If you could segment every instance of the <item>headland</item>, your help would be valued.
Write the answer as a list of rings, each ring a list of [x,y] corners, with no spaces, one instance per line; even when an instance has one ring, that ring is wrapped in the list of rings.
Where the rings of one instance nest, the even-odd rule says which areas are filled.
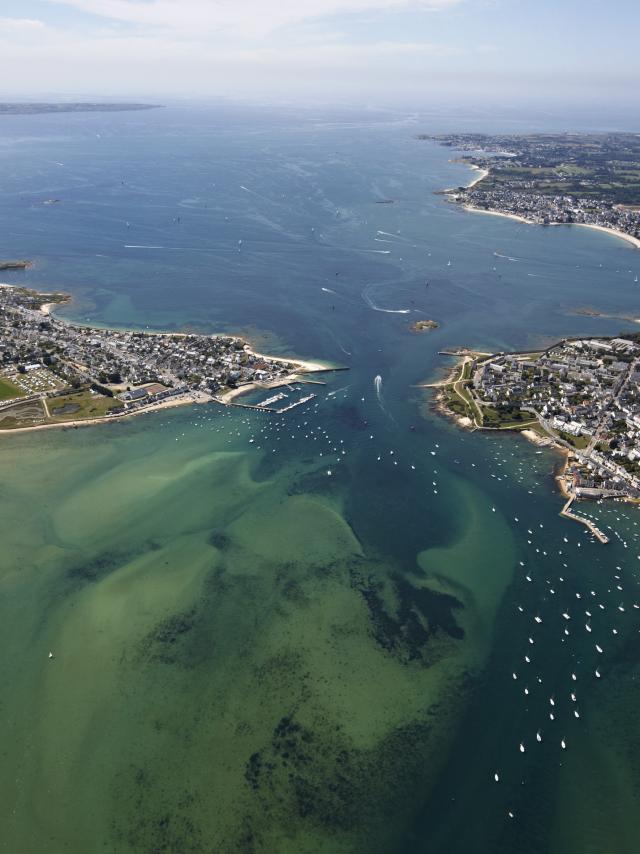
[[[466,429],[494,431],[518,431],[538,445],[556,448],[566,456],[566,463],[559,477],[562,490],[568,499],[617,499],[640,502],[640,335],[628,332],[618,337],[568,338],[542,351],[489,354],[465,350],[446,352],[459,358],[451,377],[431,385],[438,388],[436,407]]]
[[[0,285],[0,431],[7,432],[95,424],[181,405],[212,402],[225,405],[248,405],[263,412],[278,411],[264,404],[239,404],[236,399],[243,394],[287,386],[297,383],[315,383],[306,375],[345,369],[325,364],[286,357],[276,357],[254,352],[245,340],[236,336],[132,331],[100,328],[69,323],[52,313],[53,308],[70,301],[65,293],[44,293],[10,285]],[[300,405],[315,395],[308,395],[288,402],[287,409]],[[277,400],[290,396],[280,392]]]

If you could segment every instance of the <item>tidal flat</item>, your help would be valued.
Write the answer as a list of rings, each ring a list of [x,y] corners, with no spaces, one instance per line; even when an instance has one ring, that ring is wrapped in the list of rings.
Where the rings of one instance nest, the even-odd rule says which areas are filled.
[[[97,850],[96,839],[116,850],[276,850],[283,851],[384,850],[417,807],[416,786],[425,792],[425,768],[447,749],[462,696],[481,667],[488,648],[486,632],[514,562],[510,548],[495,558],[503,573],[490,591],[453,570],[489,536],[505,536],[504,522],[474,515],[447,547],[422,553],[411,571],[363,548],[345,517],[342,489],[333,494],[287,494],[291,479],[318,475],[317,464],[289,464],[275,476],[259,480],[260,453],[246,454],[246,427],[231,447],[203,432],[183,435],[186,415],[165,422],[121,426],[47,436],[42,442],[15,440],[0,447],[4,494],[12,500],[0,523],[2,539],[11,558],[3,573],[2,643],[23,653],[3,660],[4,675],[23,713],[5,722],[6,762],[20,768],[20,785],[2,784],[4,838],[10,846],[35,851],[43,838],[60,849]],[[230,420],[221,410],[194,417],[209,427]],[[474,506],[461,484],[458,499]]]

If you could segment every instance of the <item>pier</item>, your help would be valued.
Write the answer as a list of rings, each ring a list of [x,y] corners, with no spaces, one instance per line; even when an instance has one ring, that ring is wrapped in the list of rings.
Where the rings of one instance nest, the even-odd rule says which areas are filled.
[[[315,398],[316,396],[315,394],[311,394],[298,400],[279,410],[275,410],[277,414],[281,414],[291,410]]]
[[[212,401],[224,406],[230,406],[254,410],[261,412],[277,412],[278,410],[266,406],[262,406],[255,404],[240,403],[232,400],[230,401],[225,401],[216,396],[212,396]]]
[[[571,506],[575,499],[575,495],[571,495],[565,504],[560,514],[562,516],[571,519],[580,523],[587,527],[592,534],[603,544],[607,544],[609,542],[609,538],[590,520],[572,511]]]

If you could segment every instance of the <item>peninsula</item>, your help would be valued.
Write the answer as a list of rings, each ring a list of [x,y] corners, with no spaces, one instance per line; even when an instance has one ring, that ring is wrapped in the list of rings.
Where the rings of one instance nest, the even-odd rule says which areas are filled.
[[[29,115],[49,113],[88,112],[104,112],[133,111],[155,109],[160,105],[128,102],[121,103],[113,102],[102,103],[98,102],[58,102],[54,103],[40,102],[2,102],[0,106],[0,115]]]
[[[256,354],[242,338],[233,336],[125,331],[77,325],[61,320],[50,313],[53,306],[69,301],[67,294],[47,294],[9,285],[0,285],[0,430],[34,429],[49,426],[94,423],[175,405],[212,401],[229,405],[237,394],[299,382],[312,382],[303,379],[304,374],[338,370],[322,364]],[[289,410],[314,396],[309,395],[285,407]],[[266,403],[255,406],[263,411],[270,411]],[[288,396],[282,393],[276,399]]]
[[[470,210],[509,216],[526,222],[545,225],[572,224],[584,225],[614,233],[640,248],[640,134],[612,133],[608,134],[549,134],[515,135],[455,134],[435,136],[420,135],[419,139],[432,140],[463,153],[457,160],[480,170],[477,178],[468,185],[441,191],[452,201]]]
[[[567,455],[568,463],[562,476],[562,486],[568,497],[598,499],[605,498],[640,499],[640,335],[632,333],[620,337],[566,339],[541,352],[487,354],[459,351],[461,362],[451,377],[439,385],[438,404],[440,409],[452,416],[463,426],[475,429],[521,431],[536,443],[556,446]]]

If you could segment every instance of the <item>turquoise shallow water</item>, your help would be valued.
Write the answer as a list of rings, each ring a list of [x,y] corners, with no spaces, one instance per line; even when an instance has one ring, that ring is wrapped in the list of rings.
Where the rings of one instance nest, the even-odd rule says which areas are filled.
[[[418,384],[448,366],[436,353],[448,345],[520,349],[567,334],[620,332],[637,315],[637,253],[616,239],[583,229],[536,228],[452,209],[433,191],[469,180],[467,168],[447,162],[451,152],[413,138],[420,131],[453,129],[432,117],[311,115],[171,107],[154,113],[4,119],[0,161],[0,256],[35,258],[35,268],[4,280],[72,291],[70,318],[102,324],[242,331],[263,348],[345,364],[309,406],[278,417],[198,406],[102,427],[0,437],[2,706],[1,841],[5,851],[230,851],[629,852],[638,850],[638,727],[635,719],[638,621],[637,516],[633,508],[589,508],[613,537],[605,549],[557,514],[562,504],[552,481],[557,458],[514,437],[464,434],[432,413]],[[407,325],[424,316],[442,324],[432,333],[412,336]],[[608,316],[591,318],[575,312],[586,306]]]

